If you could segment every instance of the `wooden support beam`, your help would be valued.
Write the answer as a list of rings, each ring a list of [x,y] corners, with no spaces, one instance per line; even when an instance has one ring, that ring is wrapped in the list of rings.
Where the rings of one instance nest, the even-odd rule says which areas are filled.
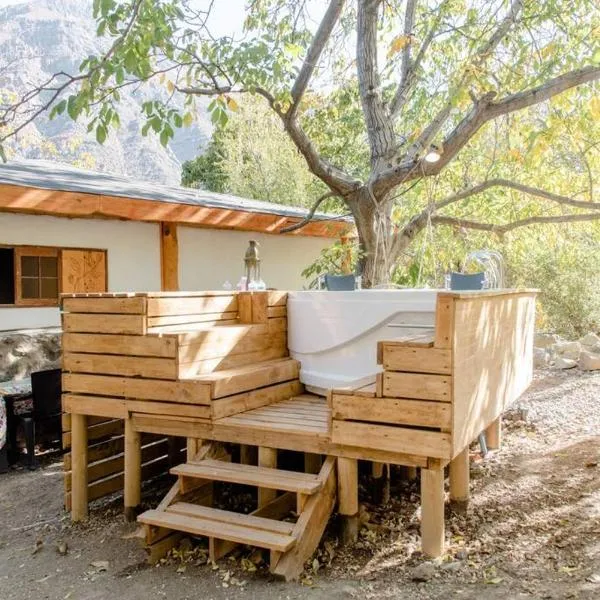
[[[374,480],[373,497],[374,501],[379,504],[388,504],[390,497],[390,465],[385,463],[373,462],[372,465],[372,476]]]
[[[133,423],[131,418],[126,418],[124,425],[124,434],[125,438],[124,447],[124,508],[125,518],[129,521],[135,520],[138,507],[141,503],[141,434],[133,428]]]
[[[71,496],[71,517],[73,521],[80,521],[88,517],[88,442],[87,419],[86,415],[76,414],[71,414],[71,482],[72,487]]]
[[[422,551],[425,555],[436,558],[443,553],[445,533],[444,514],[444,470],[440,462],[436,460],[431,460],[430,468],[421,468],[421,533]]]
[[[308,473],[318,474],[320,470],[322,465],[322,457],[320,454],[308,453],[304,453],[304,472]]]
[[[358,534],[359,513],[358,494],[358,463],[357,459],[338,457],[338,468],[337,472],[338,478],[338,511],[341,516],[341,540],[342,544],[347,544],[356,541]]]
[[[240,444],[240,464],[257,465],[257,447],[245,444]]]
[[[263,447],[262,446],[258,448],[258,466],[273,468],[277,468],[277,449],[273,448]],[[258,488],[258,506],[259,508],[274,500],[277,494],[276,490],[264,488]]]
[[[455,457],[450,463],[449,469],[450,497],[451,502],[456,503],[459,508],[464,508],[468,502],[469,498],[469,447],[467,446],[464,450]]]
[[[492,450],[496,450],[501,448],[502,439],[501,422],[502,418],[500,416],[492,422],[485,430],[487,448]]]
[[[179,255],[178,244],[177,227],[174,223],[166,222],[160,222],[160,249],[161,271],[161,291],[179,291]]]
[[[188,461],[192,459],[197,455],[200,450],[202,446],[202,439],[194,438],[187,438],[186,444],[187,452],[187,459]]]

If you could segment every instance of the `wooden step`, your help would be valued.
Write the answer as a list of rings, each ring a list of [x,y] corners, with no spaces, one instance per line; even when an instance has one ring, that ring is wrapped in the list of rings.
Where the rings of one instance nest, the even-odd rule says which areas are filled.
[[[221,513],[227,512],[198,506],[194,509],[202,509],[203,516],[193,516],[189,505],[179,509],[187,512],[183,514],[170,510],[180,504],[185,506],[185,503],[176,503],[166,511],[148,510],[138,517],[138,521],[145,524],[218,539],[265,548],[281,552],[287,552],[295,543],[295,538],[288,534],[273,530],[264,529],[266,519],[233,513],[232,520],[225,521]],[[257,521],[263,529],[256,527]]]
[[[254,486],[265,488],[299,493],[311,495],[315,493],[322,487],[322,483],[316,475],[250,465],[245,465],[214,460],[203,460],[195,463],[188,462],[172,468],[170,472],[181,477],[206,479]]]
[[[211,384],[212,390],[212,398],[214,399],[255,389],[298,378],[299,370],[299,365],[296,360],[288,358],[277,359],[261,362],[193,377],[194,381]]]

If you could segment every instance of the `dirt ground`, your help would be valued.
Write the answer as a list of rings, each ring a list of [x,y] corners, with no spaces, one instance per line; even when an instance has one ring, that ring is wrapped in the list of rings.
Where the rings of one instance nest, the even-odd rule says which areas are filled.
[[[255,570],[247,550],[216,565],[207,564],[203,549],[185,550],[157,567],[146,566],[143,548],[133,536],[135,526],[122,521],[119,498],[94,506],[89,522],[73,527],[62,507],[62,463],[49,462],[36,472],[16,471],[0,477],[0,600],[48,599],[99,600],[109,599],[222,600],[240,598],[290,599],[395,598],[417,599],[600,598],[600,375],[575,372],[539,371],[532,387],[516,408],[504,417],[504,448],[482,460],[474,446],[472,454],[472,500],[465,515],[449,512],[447,520],[448,553],[439,561],[428,561],[418,553],[418,485],[393,477],[392,499],[386,507],[364,503],[359,543],[349,548],[338,548],[334,518],[316,558],[299,583],[286,584],[272,579],[263,565]],[[364,498],[368,500],[369,479],[362,478]],[[147,502],[155,502],[157,490],[151,490]]]

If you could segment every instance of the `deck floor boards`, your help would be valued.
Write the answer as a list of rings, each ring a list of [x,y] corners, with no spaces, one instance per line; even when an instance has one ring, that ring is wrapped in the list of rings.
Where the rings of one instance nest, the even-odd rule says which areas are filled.
[[[312,436],[316,434],[329,435],[330,410],[325,399],[318,396],[305,394],[258,408],[220,419],[216,422],[221,426],[229,425],[238,427],[259,428],[265,431],[282,432],[291,432]]]

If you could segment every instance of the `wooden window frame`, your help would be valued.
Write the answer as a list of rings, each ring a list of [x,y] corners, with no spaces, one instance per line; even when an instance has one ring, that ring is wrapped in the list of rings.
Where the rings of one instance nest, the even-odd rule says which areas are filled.
[[[0,304],[0,308],[21,308],[44,307],[58,307],[60,303],[60,296],[62,293],[62,250],[103,252],[105,259],[105,289],[108,289],[108,262],[107,249],[85,247],[66,247],[0,244],[0,248],[12,249],[14,252],[14,284],[15,302],[12,304]],[[55,299],[40,298],[36,299],[23,299],[22,296],[21,256],[53,257],[57,257],[57,271],[58,297]]]

